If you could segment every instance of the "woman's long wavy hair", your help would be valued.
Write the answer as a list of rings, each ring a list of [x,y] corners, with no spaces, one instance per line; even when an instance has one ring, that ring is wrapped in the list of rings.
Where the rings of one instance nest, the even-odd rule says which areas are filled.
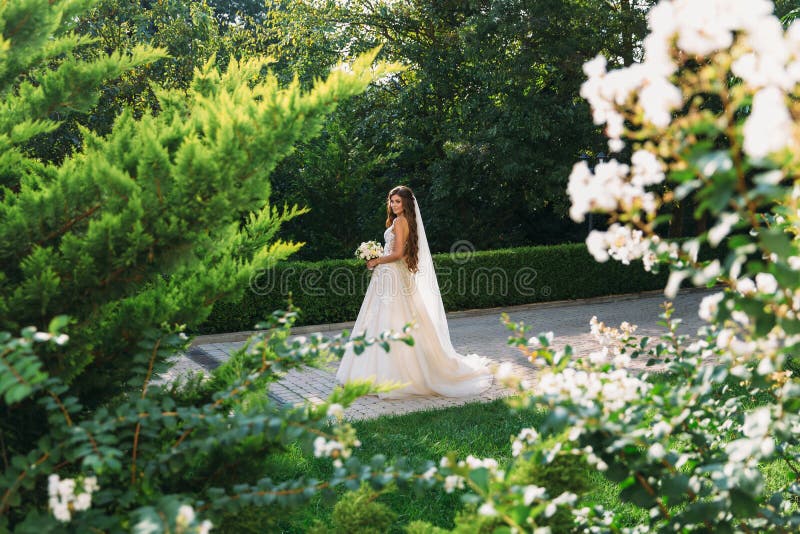
[[[396,195],[400,196],[403,207],[403,212],[409,227],[409,235],[406,241],[405,247],[406,263],[409,270],[413,273],[418,270],[418,255],[419,251],[418,240],[418,234],[413,191],[409,188],[405,186],[397,186],[392,189],[387,196],[387,214],[386,227],[388,228],[397,217],[391,209],[390,202],[392,196]]]

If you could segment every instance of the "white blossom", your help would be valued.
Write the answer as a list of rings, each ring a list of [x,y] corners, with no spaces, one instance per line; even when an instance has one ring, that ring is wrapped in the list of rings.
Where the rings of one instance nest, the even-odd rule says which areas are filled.
[[[650,185],[661,183],[665,178],[663,165],[657,157],[651,152],[646,150],[641,149],[634,152],[631,158],[632,170],[631,182],[635,185],[644,187]]]
[[[58,493],[59,481],[60,477],[56,474],[52,474],[48,476],[48,495],[52,496]]]
[[[76,485],[75,479],[63,479],[58,482],[57,490],[58,494],[61,498],[70,499],[74,496],[74,492]]]
[[[669,77],[674,73],[676,66],[672,56],[672,52],[670,42],[661,35],[654,33],[650,33],[643,41],[643,47],[645,52],[644,61],[654,73],[664,77]],[[651,11],[656,9],[657,5]]]
[[[134,525],[133,530],[135,534],[152,534],[163,531],[162,530],[161,526],[155,523],[151,520],[149,518],[145,518]]]
[[[722,273],[720,261],[715,259],[702,269],[693,273],[692,280],[695,285],[702,285],[715,280]]]
[[[459,466],[467,465],[471,469],[485,468],[492,472],[496,472],[498,465],[497,461],[491,458],[481,459],[476,457],[472,455],[468,455],[468,456],[463,462],[459,462]]]
[[[585,242],[589,253],[593,256],[596,261],[601,263],[606,262],[610,258],[606,241],[606,233],[598,230],[592,230],[587,237]]]
[[[665,128],[670,124],[672,117],[671,111],[681,106],[683,102],[683,97],[681,92],[678,88],[662,77],[656,77],[646,83],[639,93],[639,102],[643,109],[645,119],[649,121],[655,126],[659,128]]]
[[[512,456],[516,457],[519,456],[524,449],[525,444],[533,444],[538,439],[539,435],[535,429],[531,428],[523,428],[512,443]]]
[[[769,407],[760,407],[746,414],[744,423],[742,427],[742,432],[745,437],[731,442],[725,446],[731,462],[741,463],[753,456],[769,456],[775,451],[775,440],[769,435],[771,420],[771,413]],[[739,471],[734,465],[733,471]]]
[[[668,279],[667,284],[664,291],[665,296],[671,299],[675,298],[683,280],[690,276],[687,271],[672,271]]]
[[[718,223],[708,231],[708,240],[712,247],[716,247],[730,232],[732,228],[740,219],[739,215],[735,213],[724,213],[720,215]]]
[[[780,21],[774,17],[760,17],[750,28],[744,39],[753,51],[743,55],[734,61],[732,65],[732,72],[741,78],[753,88],[761,88],[767,86],[775,86],[787,90],[791,89],[795,82],[785,67],[791,56],[790,44],[784,37],[784,33]]]
[[[328,457],[341,455],[346,458],[349,457],[350,451],[344,447],[342,443],[336,440],[328,440],[322,436],[318,436],[314,441],[314,457]]]
[[[589,361],[594,365],[601,365],[609,360],[609,351],[608,347],[603,347],[601,351],[591,352],[588,357]]]
[[[639,230],[634,230],[629,227],[614,223],[604,232],[597,230],[592,230],[587,237],[586,243],[589,253],[599,262],[607,261],[610,257],[627,265],[632,261],[642,258],[645,254],[649,253],[651,241],[643,237],[643,232]]]
[[[760,375],[765,376],[763,375],[768,375],[775,371],[775,367],[772,361],[769,357],[762,357],[757,367],[756,372]]]
[[[478,509],[478,514],[484,516],[496,516],[497,512],[492,503],[488,502],[482,504]]]
[[[52,335],[46,332],[42,332],[38,331],[33,334],[33,339],[36,341],[42,342],[49,341],[52,337]]]
[[[545,463],[551,463],[555,459],[562,448],[562,443],[557,441],[554,446],[546,451],[544,455],[544,459]]]
[[[750,157],[759,159],[787,147],[791,141],[793,130],[793,122],[786,105],[785,94],[779,89],[775,87],[767,87],[758,91],[753,97],[752,112],[745,122],[743,128],[744,143],[743,150]]]
[[[65,502],[51,499],[49,506],[52,512],[54,517],[59,521],[64,522],[69,522],[71,519],[71,514],[67,505]]]
[[[83,487],[86,492],[91,493],[100,488],[97,482],[97,478],[95,476],[91,476],[85,478],[83,482]]]
[[[712,322],[717,313],[719,303],[724,299],[724,292],[719,292],[703,298],[700,304],[698,313],[699,317],[705,321]]]
[[[752,30],[772,13],[772,4],[767,0],[675,0],[671,2],[661,2],[648,12],[648,21],[652,34],[665,41],[677,36],[677,47],[689,54],[706,56],[716,51],[728,48],[733,42],[733,31]]]
[[[621,152],[625,147],[625,142],[618,138],[611,138],[607,143],[609,151],[613,153]]]
[[[78,493],[75,497],[73,504],[73,508],[77,511],[83,511],[89,509],[91,505],[91,495],[88,493]]]
[[[555,514],[558,506],[566,505],[570,506],[574,504],[577,500],[577,496],[573,493],[569,492],[565,492],[560,495],[551,501],[546,507],[544,513],[545,517],[550,517]]]
[[[452,493],[456,489],[464,489],[464,478],[458,475],[449,475],[445,477],[444,488],[447,493]]]
[[[535,485],[528,485],[524,487],[523,497],[523,501],[526,506],[530,506],[534,501],[544,498],[546,495],[546,489]]]
[[[595,78],[606,74],[607,60],[601,53],[591,60],[584,63],[582,70],[588,78]]]
[[[340,420],[344,415],[344,408],[341,404],[337,403],[333,403],[329,405],[326,414],[330,417],[334,417]]]
[[[189,525],[194,521],[195,517],[195,512],[193,508],[189,505],[183,504],[178,509],[176,517],[176,524],[185,527]]]
[[[649,459],[656,461],[661,460],[666,455],[666,451],[663,445],[657,442],[650,446],[647,454]]]
[[[83,511],[88,510],[91,506],[91,494],[99,488],[96,477],[85,477],[82,481],[80,489],[76,495],[75,490],[79,488],[76,479],[62,479],[56,474],[51,474],[48,478],[48,506],[56,519],[62,522],[68,522],[71,520],[73,511]]]
[[[736,289],[741,295],[747,296],[756,293],[756,285],[752,279],[745,277],[737,280],[736,285]]]
[[[502,382],[507,380],[513,377],[514,375],[513,365],[509,362],[505,361],[507,362],[503,362],[499,365],[494,373],[498,380]]]
[[[652,386],[639,378],[630,374],[624,369],[617,369],[607,372],[589,372],[568,367],[561,372],[544,374],[539,378],[538,388],[543,396],[548,396],[586,406],[599,406],[606,411],[615,411],[625,407],[627,403],[642,398]]]
[[[758,292],[765,294],[775,294],[778,290],[778,284],[776,278],[772,274],[763,272],[757,274],[755,278],[756,285]]]

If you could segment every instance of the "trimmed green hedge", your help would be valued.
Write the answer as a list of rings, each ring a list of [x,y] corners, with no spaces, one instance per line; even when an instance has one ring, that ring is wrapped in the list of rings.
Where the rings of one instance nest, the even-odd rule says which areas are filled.
[[[584,243],[481,251],[469,255],[435,254],[434,259],[445,308],[449,311],[506,306],[548,301],[583,298],[660,289],[666,285],[667,273],[654,274],[646,272],[638,261],[627,266],[612,260],[599,264],[589,254]],[[291,291],[293,303],[302,310],[296,325],[318,324],[353,321],[358,313],[372,273],[365,268],[363,260],[346,259],[314,262],[284,262],[253,279],[241,302],[218,302],[208,319],[200,328],[198,333],[214,333],[247,330],[277,309],[285,309],[288,296]],[[701,257],[710,257],[709,250],[701,251]]]

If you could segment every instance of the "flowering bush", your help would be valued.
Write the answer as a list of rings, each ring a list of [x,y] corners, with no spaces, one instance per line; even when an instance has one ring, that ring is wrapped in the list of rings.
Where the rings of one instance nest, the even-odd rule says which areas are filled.
[[[9,407],[27,399],[35,399],[46,408],[52,429],[25,454],[13,455],[0,478],[0,531],[12,526],[19,532],[52,529],[67,522],[77,532],[105,529],[144,532],[209,532],[211,520],[200,518],[227,513],[249,504],[285,506],[302,502],[318,492],[341,484],[356,488],[363,480],[378,485],[412,477],[413,473],[375,465],[373,469],[363,469],[351,455],[352,448],[360,445],[350,424],[342,420],[343,409],[361,395],[378,390],[369,383],[352,383],[336,389],[326,403],[314,408],[278,406],[271,403],[248,406],[247,396],[262,398],[264,389],[283,372],[305,365],[314,365],[327,353],[341,356],[349,344],[359,351],[373,343],[387,344],[391,341],[414,342],[406,333],[387,332],[375,337],[340,335],[329,339],[316,334],[305,340],[286,341],[297,313],[277,311],[269,321],[259,326],[267,331],[252,338],[240,356],[257,365],[247,366],[235,380],[209,390],[211,398],[204,402],[184,398],[173,386],[156,385],[147,371],[140,392],[108,407],[87,413],[61,380],[47,374],[33,348],[38,343],[68,344],[69,340],[61,331],[67,320],[62,316],[53,321],[48,333],[26,328],[18,339],[0,332],[0,348],[2,352],[0,394]],[[233,470],[238,464],[261,463],[270,452],[280,452],[288,443],[296,443],[318,457],[330,457],[337,469],[329,480],[321,481],[301,478],[285,480],[261,479],[250,483],[241,477],[226,475],[220,466]],[[187,343],[179,334],[142,341],[149,348],[136,355],[132,364],[152,370],[160,351],[170,353]],[[47,487],[43,491],[39,479],[47,479]]]
[[[587,63],[581,93],[591,104],[594,122],[605,127],[611,152],[631,152],[629,163],[614,159],[590,169],[584,161],[575,165],[569,180],[572,219],[580,222],[589,211],[609,214],[609,229],[591,232],[586,243],[598,262],[642,259],[646,270],[671,269],[665,295],[673,297],[683,281],[720,290],[704,298],[697,313],[708,323],[693,336],[678,333],[680,322],[667,302],[662,317],[666,332],[658,341],[636,336],[634,324],[611,328],[593,318],[591,328],[603,349],[586,355],[551,349],[552,333],[528,337],[529,326],[503,319],[514,333],[509,340],[542,370],[535,382],[519,381],[502,365],[497,376],[520,391],[516,409],[550,408],[541,429],[523,428],[510,444],[517,461],[551,461],[576,454],[620,487],[619,498],[649,511],[649,524],[624,527],[622,518],[585,498],[566,491],[556,495],[545,487],[515,484],[488,459],[446,460],[428,475],[442,483],[446,491],[468,488],[467,498],[477,503],[479,512],[514,530],[550,531],[550,519],[560,505],[573,507],[575,529],[596,532],[623,531],[794,532],[800,527],[800,383],[795,373],[800,342],[800,246],[800,128],[800,22],[792,23],[785,31],[773,14],[773,3],[763,0],[664,0],[651,10],[643,62],[609,72],[602,55]],[[665,206],[691,198],[697,203],[696,217],[707,213],[714,222],[710,230],[680,245],[658,236]],[[728,248],[721,260],[698,261],[697,252],[702,244]],[[659,364],[661,373],[634,373],[625,369],[632,358],[646,358],[648,365]],[[762,468],[774,465],[783,475],[766,484]]]
[[[352,466],[350,450],[357,443],[352,428],[336,418],[354,398],[373,389],[368,383],[338,388],[320,408],[280,407],[264,398],[267,384],[294,367],[314,364],[352,343],[358,353],[368,344],[411,339],[395,332],[374,338],[285,340],[297,313],[276,313],[256,338],[206,383],[191,382],[192,387],[167,387],[154,381],[190,343],[183,330],[204,321],[216,301],[239,298],[253,274],[286,258],[301,245],[274,238],[279,226],[298,210],[285,208],[283,214],[268,204],[270,171],[300,141],[317,135],[325,119],[343,99],[365,91],[374,77],[393,69],[375,61],[377,49],[354,60],[348,72],[335,71],[305,92],[297,82],[282,88],[262,57],[231,61],[221,70],[210,58],[182,90],[151,85],[157,110],[122,111],[105,134],[81,127],[80,137],[63,141],[74,149],[61,160],[49,164],[31,156],[31,146],[45,134],[59,135],[62,115],[91,111],[101,96],[101,83],[124,75],[138,77],[166,51],[137,45],[128,54],[88,48],[96,41],[74,31],[78,15],[95,3],[18,0],[1,4],[0,109],[0,374],[0,532],[207,532],[223,515],[249,505],[288,506],[337,485],[404,477],[390,469],[342,469],[325,481],[272,473],[264,463],[293,444]]]

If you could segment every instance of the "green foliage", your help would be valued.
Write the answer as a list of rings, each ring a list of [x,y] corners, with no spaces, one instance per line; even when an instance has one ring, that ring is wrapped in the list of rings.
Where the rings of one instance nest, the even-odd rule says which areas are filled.
[[[379,494],[367,485],[363,485],[359,490],[346,493],[335,505],[331,517],[331,525],[327,526],[321,522],[316,523],[308,532],[315,534],[382,534],[389,531],[390,527],[396,519],[397,515],[384,504],[377,501]]]
[[[591,488],[590,481],[590,467],[582,456],[559,455],[548,462],[545,455],[557,445],[557,439],[543,440],[538,444],[534,454],[529,458],[524,458],[514,464],[513,469],[509,472],[508,479],[509,484],[522,486],[533,485],[545,488],[553,495],[560,495],[567,491],[581,497]],[[554,532],[569,532],[573,527],[574,520],[570,509],[560,508],[555,513],[546,523]]]
[[[105,88],[92,114],[61,113],[62,127],[33,141],[30,148],[41,158],[56,162],[80,146],[79,124],[105,135],[123,106],[131,106],[135,116],[159,106],[150,82],[176,89],[188,88],[195,68],[201,68],[211,56],[244,58],[263,55],[274,58],[272,69],[284,84],[297,77],[304,89],[328,75],[332,67],[382,44],[385,56],[408,66],[408,73],[388,78],[331,115],[320,138],[299,145],[300,150],[276,168],[272,193],[277,204],[308,206],[316,216],[287,224],[282,232],[288,239],[306,242],[298,257],[309,260],[346,257],[383,218],[381,212],[365,209],[398,182],[409,183],[426,202],[434,250],[445,250],[467,235],[478,249],[576,241],[585,231],[565,218],[563,186],[572,160],[579,151],[599,152],[600,140],[583,103],[574,98],[583,76],[579,66],[599,49],[631,62],[644,28],[644,12],[650,1],[549,0],[545,2],[413,3],[248,1],[152,2],[101,1],[74,23],[79,30],[98,39],[81,53],[89,58],[110,50],[129,51],[144,43],[162,47],[169,57],[136,66]],[[488,217],[496,221],[492,231],[473,221]],[[329,220],[342,222],[332,229]]]
[[[124,107],[105,132],[80,125],[77,149],[63,158],[36,159],[29,150],[42,134],[58,134],[54,113],[90,110],[107,80],[164,58],[163,50],[135,44],[119,53],[85,49],[93,40],[72,29],[81,27],[79,15],[93,2],[48,2],[29,0],[3,3],[0,13],[4,54],[0,60],[0,142],[4,149],[0,164],[0,434],[4,469],[0,481],[0,530],[50,531],[68,524],[75,530],[208,530],[194,509],[210,515],[256,503],[290,505],[308,498],[319,488],[370,478],[349,467],[330,480],[275,480],[258,475],[263,458],[296,442],[311,450],[315,438],[326,442],[321,454],[346,459],[355,436],[346,424],[331,426],[324,408],[311,410],[276,407],[254,395],[278,374],[343,351],[342,342],[316,337],[305,347],[284,343],[296,313],[274,315],[245,353],[210,385],[192,379],[185,390],[154,383],[189,341],[183,330],[204,320],[216,301],[238,298],[255,270],[272,267],[301,246],[275,238],[281,224],[304,211],[284,206],[283,213],[269,205],[269,175],[279,160],[292,152],[295,143],[318,134],[325,117],[344,99],[364,91],[373,78],[387,73],[387,65],[374,63],[377,49],[357,59],[349,71],[337,71],[304,92],[297,83],[282,87],[262,56],[230,61],[221,73],[212,52],[183,84],[151,84],[158,109]],[[336,390],[331,401],[345,405],[372,389],[367,383]],[[393,333],[383,333],[375,342],[411,338]]]
[[[450,531],[433,525],[424,521],[413,521],[406,526],[405,532],[408,534],[444,534]]]
[[[352,453],[362,460],[362,469],[374,469],[376,457],[382,462],[402,465],[407,471],[413,469],[418,475],[412,484],[399,482],[383,492],[379,500],[399,515],[390,530],[397,533],[415,520],[425,520],[441,528],[453,528],[454,521],[458,521],[461,507],[458,494],[448,494],[427,487],[428,481],[419,478],[419,474],[427,470],[430,464],[429,458],[438,458],[454,450],[460,455],[477,454],[495,457],[504,466],[511,458],[507,437],[520,427],[541,422],[543,415],[539,413],[510,413],[504,401],[500,399],[489,403],[477,402],[450,408],[408,413],[401,416],[385,416],[375,419],[353,421],[353,427],[363,444]],[[217,526],[225,532],[260,532],[267,530],[290,532],[305,532],[318,521],[329,525],[337,497],[345,494],[341,489],[332,494],[320,493],[300,508],[286,511],[277,518],[271,509],[249,509],[241,514],[226,514]],[[271,456],[269,464],[270,473],[285,478],[304,476],[325,480],[332,472],[330,461],[315,457],[293,444],[283,454]],[[260,523],[271,527],[256,528]],[[602,495],[611,495],[607,490]]]
[[[275,198],[309,207],[317,216],[314,222],[298,221],[286,227],[287,237],[308,242],[300,257],[307,260],[346,257],[384,217],[380,209],[366,209],[398,182],[411,186],[424,201],[432,250],[445,251],[466,236],[480,250],[535,244],[551,244],[582,239],[585,230],[566,218],[565,179],[577,153],[606,151],[584,103],[576,97],[582,79],[581,64],[603,49],[630,62],[643,34],[645,10],[652,2],[561,0],[510,2],[283,2],[267,2],[265,24],[255,25],[245,49],[263,51],[276,58],[276,68],[289,80],[296,74],[306,84],[339,62],[381,43],[386,57],[407,65],[409,69],[356,98],[325,127],[331,134],[302,147],[295,158],[288,159],[275,171]],[[354,178],[366,176],[358,188],[352,188]],[[325,225],[330,220],[342,221],[342,225]]]
[[[800,526],[798,487],[800,382],[796,373],[800,279],[796,276],[800,250],[797,144],[793,141],[798,113],[798,78],[788,76],[792,64],[779,62],[770,69],[770,76],[786,76],[790,83],[779,88],[765,83],[759,74],[740,68],[742,59],[763,60],[768,53],[753,42],[753,33],[769,28],[780,45],[791,43],[791,32],[781,35],[779,21],[768,14],[755,14],[755,3],[731,4],[730,25],[708,17],[703,28],[731,38],[700,50],[690,36],[696,19],[689,2],[672,3],[688,10],[660,11],[646,45],[649,53],[645,63],[620,72],[607,73],[602,58],[587,66],[588,82],[584,93],[609,126],[609,136],[632,144],[631,167],[614,160],[592,170],[578,162],[569,180],[575,220],[592,211],[607,213],[613,223],[606,232],[591,233],[586,244],[598,261],[644,259],[646,268],[657,261],[671,269],[665,293],[672,297],[683,280],[721,290],[704,298],[697,313],[708,323],[691,335],[681,332],[670,301],[664,304],[663,333],[656,339],[638,336],[628,321],[612,328],[593,318],[592,333],[603,350],[577,355],[570,346],[555,351],[551,332],[530,336],[530,327],[503,317],[513,334],[508,341],[540,369],[536,381],[529,382],[504,372],[503,382],[520,392],[509,404],[518,411],[549,409],[541,426],[523,429],[511,440],[516,462],[507,472],[494,469],[492,459],[448,457],[434,476],[447,490],[465,486],[465,500],[477,506],[477,514],[501,520],[504,529],[532,530],[558,520],[560,529],[611,532],[795,532]],[[596,502],[582,501],[571,489],[556,495],[571,475],[555,470],[547,486],[527,485],[513,471],[526,461],[573,462],[578,456],[615,487],[620,502],[640,511],[642,522],[633,528],[623,515]],[[658,233],[664,206],[676,198],[695,202],[695,217],[708,216],[714,226],[682,244],[664,241]],[[662,367],[662,375],[630,371],[633,359]],[[675,96],[671,103],[647,93],[658,85]],[[697,254],[703,244],[717,249],[717,257],[704,259]],[[780,126],[773,143],[760,144]],[[559,518],[559,508],[572,510]],[[771,117],[786,117],[779,125]],[[625,89],[614,85],[625,79]]]
[[[593,297],[659,289],[663,287],[667,279],[666,272],[655,275],[642,270],[640,261],[625,265],[615,262],[599,263],[588,253],[585,244],[564,244],[477,252],[470,254],[434,254],[440,288],[446,310],[451,311]],[[303,313],[297,324],[323,324],[350,321],[357,313],[368,285],[371,272],[365,269],[362,261],[348,259],[311,262],[288,261],[278,264],[273,268],[257,272],[239,301],[218,302],[198,332],[207,333],[251,330],[259,317],[280,306],[283,298],[289,293]],[[707,259],[719,256],[720,251],[705,247],[700,252],[700,258]]]
[[[68,311],[76,325],[69,330],[73,341],[58,355],[42,356],[48,370],[70,381],[82,373],[89,373],[81,385],[100,397],[117,392],[131,379],[130,367],[116,364],[118,355],[129,354],[142,342],[137,333],[166,324],[196,324],[203,320],[214,302],[239,295],[254,270],[269,267],[298,249],[299,244],[273,239],[281,223],[303,211],[285,209],[283,215],[268,207],[270,173],[279,159],[292,152],[294,142],[318,133],[324,114],[333,110],[339,100],[365,89],[374,52],[357,66],[354,75],[338,71],[304,95],[296,84],[282,90],[273,76],[263,74],[266,60],[257,58],[231,63],[225,73],[219,73],[211,60],[198,70],[188,92],[156,88],[160,112],[136,118],[128,109],[122,112],[105,138],[83,128],[83,149],[57,166],[43,166],[31,159],[26,166],[5,166],[7,188],[3,191],[0,257],[5,270],[0,295],[3,327],[13,330],[29,324],[44,326],[52,315]],[[102,77],[96,73],[80,76],[81,61],[65,62],[59,71],[74,63],[68,83],[84,93]],[[118,63],[120,71],[139,59],[120,60],[111,55],[102,64]],[[27,100],[31,113],[48,103],[33,96]],[[26,96],[22,82],[13,101]]]
[[[348,458],[356,437],[348,423],[331,424],[326,405],[316,409],[279,407],[267,402],[251,407],[243,400],[256,397],[277,374],[317,362],[324,350],[341,356],[350,340],[319,338],[307,346],[286,345],[285,340],[297,314],[278,312],[263,326],[272,333],[254,337],[248,350],[258,362],[239,378],[214,390],[211,398],[198,402],[197,396],[151,384],[157,354],[151,352],[140,393],[88,413],[61,379],[44,375],[32,380],[29,369],[39,362],[34,352],[36,343],[62,343],[61,320],[53,324],[54,331],[45,333],[28,329],[20,339],[3,339],[2,354],[18,353],[18,358],[4,360],[2,383],[15,382],[16,394],[5,396],[5,409],[29,398],[43,404],[49,418],[49,430],[24,454],[13,454],[0,479],[6,491],[0,501],[0,526],[16,526],[19,532],[56,527],[60,522],[69,522],[79,531],[102,527],[117,531],[133,524],[140,530],[149,524],[155,531],[171,531],[182,521],[192,524],[195,506],[212,516],[250,506],[277,504],[285,507],[305,501],[323,488],[369,479],[376,485],[411,476],[391,469],[364,471],[351,461],[326,482],[301,476],[291,480],[276,480],[261,475],[265,456],[281,452],[294,443],[318,455]],[[57,489],[58,481],[49,480],[49,502],[37,489],[36,479],[57,477],[60,471],[64,480],[84,480],[78,473],[92,473],[100,483],[85,492],[89,494],[88,506],[82,506],[67,500],[62,507],[52,502],[56,495],[73,496],[72,490]],[[347,406],[360,395],[379,390],[356,383],[336,390],[329,400]],[[160,346],[173,353],[182,340],[176,335],[159,338]],[[336,445],[324,453],[317,452],[319,439]],[[408,336],[394,334],[391,339],[408,340]],[[45,506],[54,516],[44,515]]]

